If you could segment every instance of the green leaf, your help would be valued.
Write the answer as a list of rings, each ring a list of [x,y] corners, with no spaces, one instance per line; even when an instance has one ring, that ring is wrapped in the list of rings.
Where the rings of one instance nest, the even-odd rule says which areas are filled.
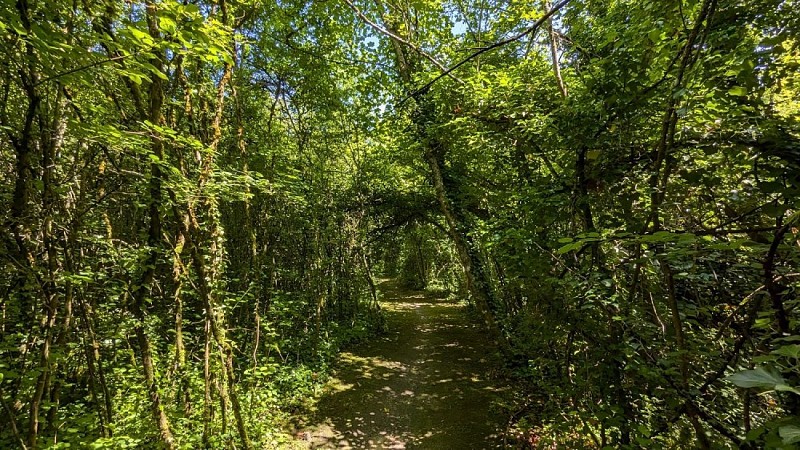
[[[147,33],[135,28],[131,27],[128,30],[132,37],[138,41],[146,45],[152,45],[154,41],[151,36]]]
[[[751,441],[757,440],[758,439],[763,435],[765,431],[763,427],[758,427],[750,430],[746,435],[746,440]]]
[[[794,444],[800,442],[800,427],[793,425],[787,425],[779,428],[779,436],[783,439],[783,443],[786,445]]]
[[[785,384],[779,384],[775,386],[775,391],[784,392],[791,392],[800,395],[800,390],[798,389]]]
[[[161,71],[153,65],[149,63],[142,63],[142,65],[152,73],[163,80],[168,80],[168,77]]]
[[[747,388],[759,388],[774,389],[777,384],[785,384],[785,379],[783,377],[771,370],[766,369],[762,367],[757,367],[756,369],[743,371],[727,377],[726,379],[731,382],[740,387]]]
[[[775,350],[770,353],[781,356],[785,356],[795,358],[800,358],[800,344],[794,344],[792,345],[786,345],[782,346]]]
[[[176,30],[177,26],[176,22],[170,18],[166,17],[159,17],[159,27],[167,33],[172,33]]]
[[[661,37],[661,31],[658,29],[652,29],[648,34],[649,39],[654,43],[656,43],[660,41]]]
[[[124,75],[133,82],[133,83],[137,85],[141,85],[143,77],[139,74],[128,71],[129,72],[124,72]]]
[[[746,88],[741,86],[735,86],[729,90],[727,94],[734,96],[747,96],[748,93]]]
[[[557,251],[558,254],[564,254],[573,250],[576,250],[581,248],[583,244],[581,243],[583,242],[577,241],[579,242],[575,242],[569,243],[559,248]]]
[[[26,29],[22,26],[22,24],[15,21],[15,22],[10,23],[15,32],[20,36],[25,36],[28,34]]]

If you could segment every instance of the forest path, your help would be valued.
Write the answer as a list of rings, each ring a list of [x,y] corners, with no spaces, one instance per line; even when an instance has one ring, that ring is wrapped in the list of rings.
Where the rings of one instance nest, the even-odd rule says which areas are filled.
[[[342,354],[335,373],[319,403],[312,425],[303,433],[309,449],[481,449],[502,448],[502,414],[491,411],[491,405],[501,390],[487,380],[486,374],[492,368],[488,358],[492,351],[491,344],[480,327],[469,319],[461,305],[424,292],[399,289],[393,281],[385,281],[380,286],[389,331],[384,335]]]

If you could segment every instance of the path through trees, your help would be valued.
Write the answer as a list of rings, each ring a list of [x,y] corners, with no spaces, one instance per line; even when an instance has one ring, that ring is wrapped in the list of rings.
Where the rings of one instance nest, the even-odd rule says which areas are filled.
[[[387,321],[388,334],[369,341],[343,354],[334,375],[321,399],[312,425],[300,433],[312,448],[369,449],[430,449],[461,448],[481,449],[502,448],[505,421],[494,402],[499,398],[501,381],[486,378],[492,373],[492,356],[495,351],[477,321],[467,317],[462,302],[423,292],[397,288],[395,282],[388,281],[381,284]]]

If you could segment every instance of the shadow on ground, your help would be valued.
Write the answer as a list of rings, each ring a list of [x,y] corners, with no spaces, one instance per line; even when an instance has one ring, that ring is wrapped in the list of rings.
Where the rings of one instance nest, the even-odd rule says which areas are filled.
[[[309,448],[320,449],[479,449],[502,448],[502,439],[498,436],[503,418],[491,412],[491,405],[498,391],[485,377],[491,365],[488,361],[491,345],[479,326],[471,322],[458,304],[419,292],[399,290],[391,281],[381,284],[389,330],[387,334],[342,355],[335,376],[318,406],[314,422],[302,435]]]

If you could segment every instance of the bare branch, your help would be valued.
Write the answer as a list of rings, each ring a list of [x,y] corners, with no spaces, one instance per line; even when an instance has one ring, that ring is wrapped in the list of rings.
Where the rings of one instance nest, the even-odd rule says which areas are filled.
[[[520,39],[536,31],[553,15],[565,6],[571,0],[562,0],[540,18],[531,26],[522,32],[518,34],[482,48],[474,52],[421,87],[410,94],[399,103],[399,106],[403,104],[409,99],[417,96],[425,92],[435,83],[445,76],[451,76],[452,72],[477,57],[490,51]]]
[[[464,85],[464,82],[450,73],[452,71],[449,70],[441,63],[428,53],[423,50],[418,46],[379,25],[365,16],[363,12],[358,9],[350,0],[343,0],[356,14],[360,19],[372,28],[382,34],[383,34],[400,43],[407,46],[428,60],[443,72],[441,76],[447,76],[456,81]]]

